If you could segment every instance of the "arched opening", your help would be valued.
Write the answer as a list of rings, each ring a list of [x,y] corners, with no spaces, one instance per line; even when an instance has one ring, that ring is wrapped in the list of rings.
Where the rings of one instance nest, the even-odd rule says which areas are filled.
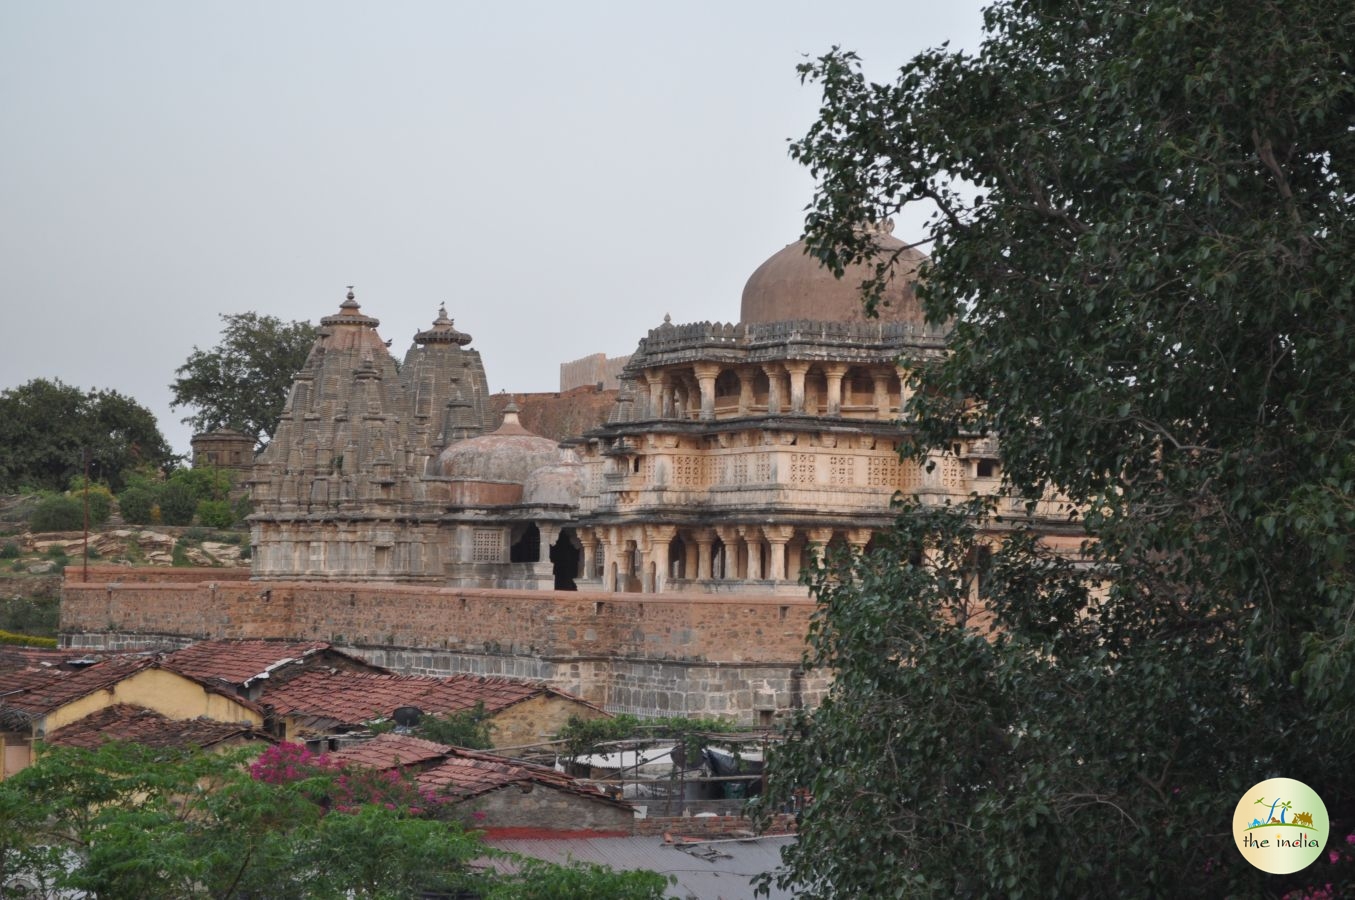
[[[741,387],[741,382],[735,371],[727,369],[720,373],[715,382],[714,389],[714,402],[717,409],[728,407],[737,408]]]
[[[725,546],[723,541],[718,536],[713,540],[711,552],[712,554],[712,567],[711,578],[721,580],[725,578],[727,565]]]
[[[770,386],[770,382],[769,378],[765,372],[760,369],[755,372],[753,380],[754,405],[764,409],[769,405]]]
[[[525,562],[533,563],[540,561],[540,532],[535,524],[528,524],[521,535],[510,547],[510,562],[516,563]]]
[[[669,577],[675,579],[683,579],[687,577],[686,567],[687,561],[687,547],[681,536],[676,536],[670,544]]]
[[[842,392],[842,405],[844,409],[851,408],[874,408],[874,381],[869,372],[861,367],[852,367],[843,381]]]
[[[550,547],[549,557],[553,569],[555,590],[573,591],[577,589],[575,581],[581,562],[580,546],[572,528],[563,528],[555,544]]]

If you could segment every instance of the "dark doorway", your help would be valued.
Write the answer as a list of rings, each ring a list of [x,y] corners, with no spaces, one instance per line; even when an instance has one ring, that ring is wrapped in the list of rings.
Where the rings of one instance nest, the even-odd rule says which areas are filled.
[[[525,562],[534,563],[540,561],[540,532],[535,524],[530,524],[510,549],[510,562],[517,563]]]
[[[574,529],[564,528],[554,546],[550,546],[549,557],[553,567],[555,590],[576,591],[575,577],[579,570],[581,554],[575,543]]]

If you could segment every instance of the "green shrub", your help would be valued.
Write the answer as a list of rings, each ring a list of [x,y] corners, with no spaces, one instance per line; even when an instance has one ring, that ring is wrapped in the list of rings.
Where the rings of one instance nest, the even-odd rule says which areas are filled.
[[[202,500],[198,502],[196,514],[198,522],[203,525],[215,528],[229,528],[237,519],[229,501],[223,500]]]
[[[24,568],[25,564],[22,560],[15,560],[10,567],[11,571],[16,572],[22,572]]]
[[[113,495],[106,485],[95,483],[91,483],[88,490],[89,520],[91,525],[102,524],[106,523],[111,514],[113,499]],[[83,476],[78,476],[72,480],[70,489],[66,494],[83,508],[86,496]]]
[[[20,634],[16,634],[5,631],[0,631],[0,645],[22,646],[48,648],[55,648],[58,641],[54,638],[37,637]]]
[[[187,567],[193,564],[187,554],[188,542],[181,538],[175,544],[172,553],[172,565],[176,567]]]
[[[179,526],[191,524],[197,509],[198,499],[189,485],[181,481],[171,480],[163,485],[159,498],[160,519],[163,524]]]
[[[31,530],[35,532],[50,532],[80,530],[84,523],[84,512],[81,503],[66,495],[50,495],[42,499],[35,508],[29,522]]]
[[[245,544],[241,547],[241,551],[239,557],[242,560],[247,560],[251,559],[252,553],[252,546],[249,544]]]
[[[118,503],[120,512],[124,521],[131,524],[145,525],[150,524],[154,521],[154,511],[157,505],[156,491],[152,488],[142,485],[134,485],[124,490],[118,497]]]
[[[0,559],[15,559],[20,556],[21,551],[17,543],[11,541],[4,544],[0,549]]]
[[[64,547],[60,545],[51,545],[47,551],[47,556],[53,559],[63,559],[67,557],[67,555]]]

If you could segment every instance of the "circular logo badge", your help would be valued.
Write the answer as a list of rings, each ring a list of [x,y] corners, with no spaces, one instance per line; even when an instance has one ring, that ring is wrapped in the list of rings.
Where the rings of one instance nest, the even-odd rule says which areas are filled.
[[[1272,874],[1286,874],[1298,871],[1312,864],[1321,854],[1328,838],[1329,822],[1327,810],[1318,794],[1302,782],[1286,778],[1273,778],[1256,784],[1240,800],[1233,815],[1233,831],[1238,848],[1246,860],[1259,869]]]

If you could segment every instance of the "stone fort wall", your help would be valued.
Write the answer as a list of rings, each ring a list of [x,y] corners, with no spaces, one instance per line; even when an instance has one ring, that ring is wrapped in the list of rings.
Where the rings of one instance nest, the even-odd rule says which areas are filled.
[[[605,391],[618,389],[620,374],[632,356],[609,357],[603,353],[596,353],[579,359],[560,364],[560,391],[565,392],[583,386],[601,385]]]
[[[612,710],[643,715],[678,714],[728,715],[745,724],[762,721],[777,710],[818,703],[828,682],[822,674],[802,674],[800,666],[813,601],[796,597],[737,597],[437,588],[406,585],[241,581],[231,576],[194,582],[68,581],[64,586],[60,625],[62,646],[95,649],[180,645],[198,639],[284,639],[328,641],[396,671],[421,674],[471,673],[540,679]]]

